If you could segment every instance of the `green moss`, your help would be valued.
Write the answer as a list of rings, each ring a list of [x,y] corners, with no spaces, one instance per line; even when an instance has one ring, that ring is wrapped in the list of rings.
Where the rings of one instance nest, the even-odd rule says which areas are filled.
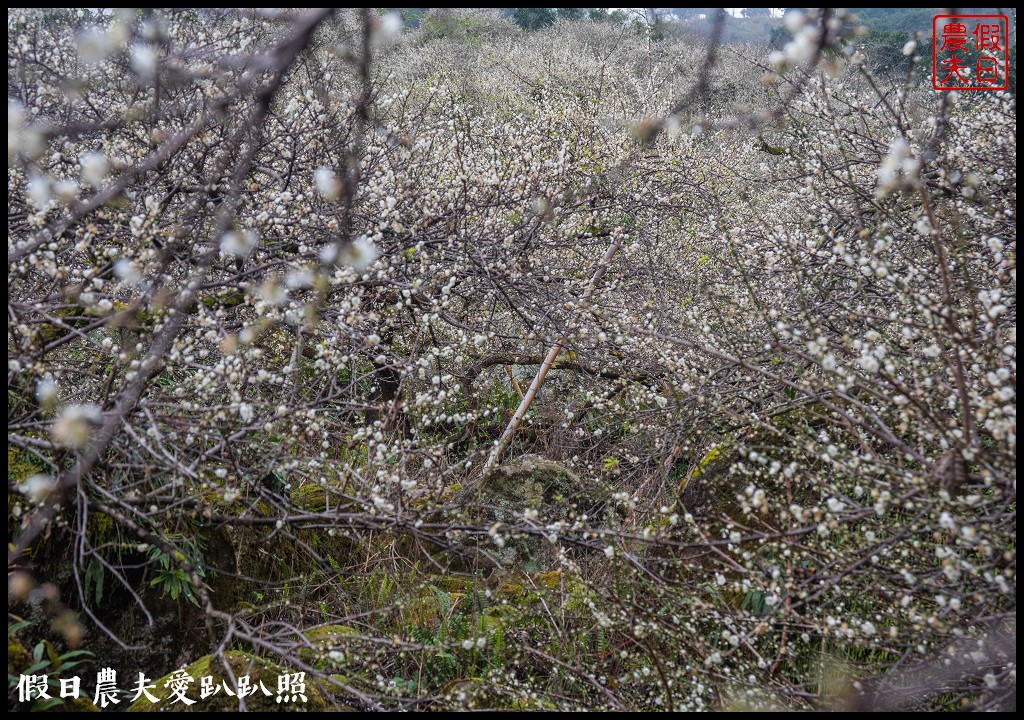
[[[45,472],[45,469],[40,461],[32,455],[22,450],[15,448],[9,448],[8,453],[8,463],[9,483],[18,484],[23,482],[32,475]]]
[[[415,598],[405,603],[402,613],[404,624],[408,627],[434,632],[452,613],[465,598],[464,593],[441,593]]]
[[[87,531],[91,539],[95,541],[104,541],[110,537],[114,529],[114,522],[112,517],[102,512],[94,512],[89,514],[87,525]]]
[[[497,589],[496,594],[499,599],[507,600],[511,601],[516,600],[524,600],[528,593],[522,584],[510,580],[506,580],[501,583]]]
[[[463,593],[467,595],[473,592],[478,583],[478,578],[471,576],[465,576],[453,575],[451,576],[430,576],[429,584],[447,592]]]
[[[321,512],[327,510],[329,505],[332,510],[349,506],[350,501],[341,494],[337,489],[325,487],[311,483],[291,489],[290,497],[293,503],[299,508],[312,512]]]
[[[159,710],[176,712],[235,712],[238,708],[237,698],[226,694],[222,687],[231,685],[222,663],[212,655],[206,655],[182,669],[194,680],[184,695],[198,702],[187,706],[182,702],[169,703],[172,694],[168,684],[173,673],[169,673],[154,682],[156,687],[149,692],[159,699],[157,704],[152,703],[144,696],[127,708],[128,712],[149,712]],[[240,651],[227,651],[223,656],[236,678],[246,675],[250,676],[250,685],[256,687],[257,691],[245,699],[248,710],[252,712],[271,711],[324,711],[327,705],[322,693],[307,675],[305,685],[306,703],[276,703],[278,677],[285,673],[284,669],[265,660]],[[214,686],[222,686],[221,691],[205,700],[199,700],[199,681],[204,676],[212,676]],[[261,682],[272,693],[268,698],[259,687]]]
[[[299,653],[301,658],[318,669],[323,669],[327,667],[329,653],[345,645],[349,636],[356,634],[355,630],[349,626],[339,625],[326,625],[304,632],[304,636],[310,643],[310,647],[300,649]]]
[[[237,290],[226,290],[216,294],[207,294],[200,299],[203,305],[210,309],[214,309],[220,307],[234,307],[243,303],[245,298],[243,293]]]
[[[78,698],[70,698],[62,705],[47,709],[47,712],[102,712],[102,710],[91,700],[83,696]]]
[[[53,317],[59,319],[61,325],[45,321],[40,324],[39,337],[43,344],[47,344],[65,335],[69,332],[68,328],[79,328],[84,327],[91,321],[84,314],[83,309],[77,306],[71,306],[58,309],[49,314]]]
[[[9,675],[18,675],[33,664],[32,656],[17,637],[9,637],[8,654],[8,669]]]
[[[555,570],[550,572],[538,573],[535,577],[539,584],[549,589],[554,589],[560,586],[563,576],[561,570]]]
[[[307,640],[315,644],[328,645],[339,638],[351,635],[357,632],[349,626],[332,624],[318,627],[303,633]]]
[[[135,330],[142,328],[152,329],[155,324],[161,319],[161,314],[142,309],[137,310],[133,313],[129,313],[130,306],[126,303],[122,302],[115,302],[113,306],[115,313],[107,322],[107,325],[124,327]]]
[[[313,512],[320,512],[326,510],[327,506],[327,492],[325,488],[315,484],[308,484],[293,488],[290,495],[292,502],[298,507]]]

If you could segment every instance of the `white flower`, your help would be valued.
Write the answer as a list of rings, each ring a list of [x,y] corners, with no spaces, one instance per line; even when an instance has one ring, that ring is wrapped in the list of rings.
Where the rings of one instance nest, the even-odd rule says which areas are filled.
[[[108,35],[98,28],[90,27],[81,31],[77,37],[77,50],[79,56],[86,65],[95,65],[107,58],[114,49],[114,44]]]
[[[604,553],[608,559],[613,557],[615,553],[614,546],[609,545],[604,548]]]
[[[41,474],[35,474],[30,476],[24,481],[20,487],[21,492],[34,502],[43,502],[56,487],[56,479],[50,476]]]
[[[222,236],[220,240],[220,249],[224,254],[242,258],[247,258],[259,242],[259,234],[252,230],[247,228],[240,230],[233,230],[229,231]]]
[[[107,176],[109,171],[109,166],[106,156],[101,153],[95,152],[91,152],[85,154],[79,158],[79,163],[81,167],[81,177],[87,184],[97,187],[103,183]]]
[[[57,182],[53,188],[54,192],[63,203],[68,204],[77,199],[80,189],[79,184],[73,180],[66,179]]]
[[[102,415],[100,407],[94,404],[77,404],[66,407],[52,427],[52,432],[57,443],[66,447],[79,448],[87,443],[91,434],[92,426],[100,422]]]
[[[365,235],[360,235],[343,251],[342,261],[350,265],[358,272],[362,272],[375,262],[379,255],[379,251],[371,239]]]
[[[496,523],[489,528],[488,533],[497,547],[502,548],[505,544],[505,539],[499,534],[498,530],[500,526],[500,523]]]
[[[117,261],[114,266],[114,274],[123,281],[126,285],[133,286],[137,285],[141,279],[141,275],[138,267],[133,261],[123,258]]]
[[[295,290],[308,288],[312,287],[315,278],[311,269],[307,267],[303,267],[302,269],[290,272],[285,279],[285,285],[290,289]]]
[[[157,55],[155,49],[149,44],[132,44],[130,61],[132,69],[142,78],[147,79],[153,78],[156,74],[157,62]]]
[[[45,377],[37,383],[36,390],[36,397],[42,409],[47,412],[53,409],[59,401],[57,385],[52,377]]]
[[[908,40],[903,47],[902,52],[903,55],[908,56],[912,55],[916,49],[916,41],[912,40]]]
[[[402,19],[399,13],[395,12],[391,12],[384,15],[379,21],[372,34],[372,41],[376,44],[387,41],[397,36],[401,33],[403,25]]]
[[[880,366],[878,360],[873,356],[869,354],[865,354],[859,358],[858,363],[862,369],[871,374],[878,372]]]
[[[51,198],[51,192],[49,180],[45,176],[36,174],[31,177],[28,184],[28,196],[33,205],[39,210],[45,209],[49,203]]]
[[[322,263],[329,265],[333,265],[337,258],[337,244],[331,243],[322,248],[319,253],[319,258]]]
[[[816,51],[820,34],[818,28],[811,25],[806,25],[797,33],[792,41],[786,44],[784,48],[784,53],[787,59],[798,65],[806,64],[812,60]]]
[[[806,17],[803,12],[796,10],[791,10],[785,14],[784,21],[787,29],[791,34],[796,35],[806,22]]]
[[[316,188],[319,194],[325,199],[332,202],[336,202],[341,198],[342,192],[342,184],[340,180],[330,167],[321,166],[314,172],[314,180]]]
[[[906,164],[911,170],[916,166],[912,163],[907,165],[910,154],[910,146],[904,138],[896,137],[891,141],[888,154],[883,160],[877,172],[878,184],[876,195],[882,197],[900,186],[901,172]]]
[[[252,406],[247,403],[241,403],[238,408],[239,415],[242,420],[247,423],[252,421],[254,414]]]

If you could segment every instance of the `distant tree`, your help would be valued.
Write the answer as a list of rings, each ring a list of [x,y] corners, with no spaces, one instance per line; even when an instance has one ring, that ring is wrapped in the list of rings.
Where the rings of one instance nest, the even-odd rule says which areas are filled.
[[[588,15],[588,8],[555,8],[557,18],[569,20],[578,20],[582,19]]]
[[[427,12],[427,8],[398,8],[392,10],[398,12],[406,26],[411,28],[415,28],[419,27],[422,17]]]
[[[510,16],[515,23],[522,28],[528,30],[537,30],[549,26],[554,23],[558,16],[557,12],[550,8],[513,8]]]
[[[792,36],[785,25],[779,25],[772,28],[769,40],[769,47],[773,50],[782,50],[789,41],[792,40]]]

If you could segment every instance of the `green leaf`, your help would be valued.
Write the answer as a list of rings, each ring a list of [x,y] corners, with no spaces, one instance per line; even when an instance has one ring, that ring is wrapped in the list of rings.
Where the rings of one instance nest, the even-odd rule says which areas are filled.
[[[33,674],[41,670],[50,666],[51,662],[48,660],[43,660],[33,664],[28,668],[24,670],[22,674]]]
[[[23,629],[31,625],[31,621],[27,620],[22,620],[13,624],[8,627],[8,636],[10,637],[18,632]]]
[[[50,659],[53,664],[58,667],[60,666],[60,658],[57,653],[52,644],[46,640],[45,647],[47,655]]]

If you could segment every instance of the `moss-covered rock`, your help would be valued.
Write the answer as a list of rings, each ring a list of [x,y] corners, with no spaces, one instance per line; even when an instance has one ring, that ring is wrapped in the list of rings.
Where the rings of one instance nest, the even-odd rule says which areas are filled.
[[[292,488],[290,495],[291,500],[297,507],[310,512],[322,512],[328,509],[335,510],[340,508],[344,509],[351,507],[351,500],[347,498],[336,488],[325,487],[315,483],[311,483]]]
[[[332,624],[314,628],[303,633],[310,646],[299,649],[299,655],[304,661],[319,669],[327,668],[330,653],[346,646],[349,642],[349,638],[357,632],[349,626]]]
[[[128,707],[128,712],[170,711],[175,712],[233,712],[238,710],[238,698],[227,693],[224,688],[232,686],[223,664],[212,655],[206,655],[182,669],[192,680],[184,695],[197,702],[189,706],[180,701],[172,702],[171,680],[175,673],[169,673],[154,682],[155,688],[148,691],[159,700],[152,704],[144,695]],[[236,679],[245,676],[249,676],[249,685],[256,688],[256,692],[245,698],[247,709],[256,712],[307,711],[314,712],[327,710],[327,704],[316,683],[307,676],[305,680],[306,702],[277,702],[278,678],[287,671],[271,662],[240,651],[227,651],[224,657]],[[202,678],[208,676],[213,677],[213,687],[220,687],[219,691],[204,700],[199,700],[199,686]],[[270,692],[269,696],[264,693],[263,686]],[[175,671],[180,677],[182,671]]]

